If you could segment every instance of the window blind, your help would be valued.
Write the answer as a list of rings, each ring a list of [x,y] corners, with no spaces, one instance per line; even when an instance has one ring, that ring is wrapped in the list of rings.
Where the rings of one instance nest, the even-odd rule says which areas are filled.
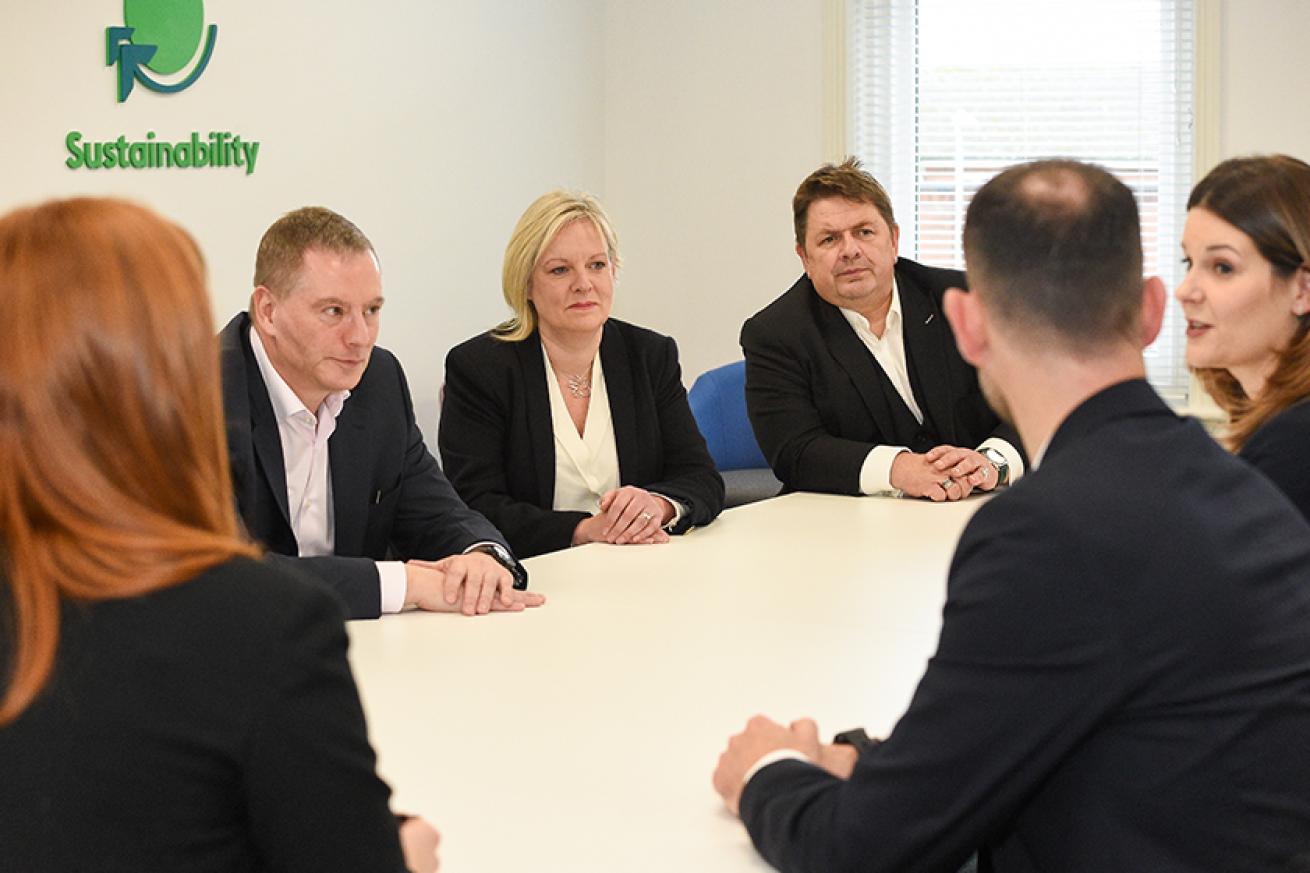
[[[1193,148],[1194,13],[1192,0],[1103,0],[1095,4],[1029,0],[852,0],[848,9],[848,115],[852,149],[889,191],[901,230],[901,253],[930,265],[964,267],[961,240],[965,211],[974,192],[998,171],[1014,163],[1044,157],[1071,157],[1098,163],[1113,172],[1135,192],[1141,210],[1146,274],[1161,276],[1171,292],[1180,277],[1179,243],[1192,176]],[[1164,397],[1177,404],[1185,403],[1190,379],[1183,359],[1184,327],[1178,306],[1171,301],[1160,337],[1147,351],[1148,376]]]

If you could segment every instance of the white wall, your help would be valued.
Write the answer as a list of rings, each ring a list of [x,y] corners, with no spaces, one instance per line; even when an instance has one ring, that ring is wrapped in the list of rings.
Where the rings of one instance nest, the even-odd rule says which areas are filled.
[[[1310,113],[1306,108],[1306,98],[1310,91],[1310,56],[1306,55],[1310,37],[1310,3],[1303,0],[1224,0],[1222,7],[1222,40],[1220,82],[1221,102],[1220,149],[1222,157],[1254,153],[1285,152],[1310,161]]]
[[[123,105],[113,99],[115,70],[104,66],[105,26],[122,23],[122,0],[93,0],[71,15],[67,4],[7,3],[5,52],[0,57],[0,118],[7,119],[0,171],[0,210],[57,195],[118,194],[142,200],[183,224],[198,238],[209,260],[216,318],[222,323],[246,304],[257,241],[268,224],[284,211],[312,202],[335,208],[358,223],[380,250],[387,299],[380,342],[396,351],[406,366],[424,434],[435,438],[437,392],[446,349],[504,317],[498,281],[504,244],[521,210],[545,189],[559,185],[599,189],[604,173],[603,4],[597,0],[394,0],[367,5],[341,0],[206,3],[206,19],[220,27],[210,67],[190,89],[170,97],[137,88]],[[254,175],[237,170],[71,170],[64,166],[64,135],[76,128],[92,139],[142,139],[150,129],[166,140],[196,131],[231,130],[262,142]]]
[[[382,253],[387,306],[381,338],[407,365],[424,432],[434,437],[437,390],[446,349],[500,319],[499,270],[504,243],[519,213],[538,193],[557,185],[591,190],[613,213],[625,255],[615,314],[678,337],[687,382],[704,369],[737,358],[739,323],[790,285],[800,270],[792,249],[789,202],[798,181],[824,159],[824,12],[831,0],[478,0],[386,0],[369,8],[339,0],[308,4],[271,0],[258,4],[209,0],[206,16],[221,29],[211,68],[191,90],[169,98],[139,90],[122,106],[112,100],[114,70],[103,66],[104,26],[121,23],[121,0],[84,0],[75,16],[61,4],[11,3],[7,15],[0,114],[7,121],[0,162],[0,209],[60,194],[115,193],[138,197],[179,220],[199,238],[210,260],[217,318],[224,320],[245,304],[256,241],[267,224],[283,211],[312,201],[334,207],[358,221]],[[1310,116],[1299,105],[1310,84],[1303,47],[1310,39],[1310,4],[1301,0],[1220,0],[1222,17],[1220,149],[1223,155],[1279,149],[1310,158]],[[258,171],[68,171],[63,136],[71,129],[106,138],[155,130],[163,137],[209,129],[232,130],[262,141]]]
[[[792,235],[790,200],[798,182],[822,161],[822,32],[824,0],[670,0],[658,4],[623,0],[606,4],[606,170],[603,197],[619,232],[624,262],[614,308],[618,316],[677,337],[687,384],[701,371],[741,357],[738,335],[742,321],[790,286],[800,272]]]
[[[830,0],[734,0],[645,2],[612,0],[606,4],[606,169],[603,195],[618,227],[626,261],[616,301],[616,314],[678,337],[687,382],[709,367],[741,357],[737,339],[741,321],[783,291],[799,273],[791,235],[790,198],[800,180],[830,155],[823,138],[825,89],[824,16]],[[1310,3],[1305,0],[1208,0],[1221,6],[1219,156],[1284,150],[1310,161],[1310,116],[1301,105],[1310,89],[1310,66],[1304,48],[1310,41]]]

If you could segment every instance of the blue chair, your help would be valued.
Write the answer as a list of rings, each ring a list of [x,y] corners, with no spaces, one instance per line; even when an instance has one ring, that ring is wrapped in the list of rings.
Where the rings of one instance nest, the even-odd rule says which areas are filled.
[[[726,493],[726,507],[732,507],[776,496],[781,488],[781,483],[773,474],[757,443],[747,415],[744,390],[745,369],[743,360],[708,370],[697,378],[687,394],[691,410],[717,468],[724,478]]]

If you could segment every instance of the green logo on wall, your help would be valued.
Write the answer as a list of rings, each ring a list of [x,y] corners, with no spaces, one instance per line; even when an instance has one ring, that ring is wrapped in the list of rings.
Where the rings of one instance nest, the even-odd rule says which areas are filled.
[[[117,100],[121,103],[127,99],[136,83],[159,93],[178,93],[195,82],[205,70],[212,55],[218,31],[217,25],[204,26],[203,0],[124,0],[124,26],[111,26],[106,29],[106,66],[118,65]],[[147,70],[165,76],[179,73],[195,56],[203,38],[204,47],[192,71],[178,82],[167,84],[151,77]]]
[[[165,94],[180,92],[195,82],[206,69],[216,42],[218,25],[205,26],[203,0],[124,0],[124,25],[106,27],[106,66],[117,66],[117,101],[124,102],[138,83],[151,90]],[[254,172],[261,143],[226,130],[192,131],[175,140],[170,137],[158,138],[154,130],[147,131],[144,139],[129,139],[125,133],[108,139],[95,135],[85,139],[81,131],[71,129],[65,138],[66,166],[72,170],[124,170],[242,168],[247,176]],[[176,79],[172,82],[159,82],[151,73]],[[177,78],[194,58],[192,71]]]

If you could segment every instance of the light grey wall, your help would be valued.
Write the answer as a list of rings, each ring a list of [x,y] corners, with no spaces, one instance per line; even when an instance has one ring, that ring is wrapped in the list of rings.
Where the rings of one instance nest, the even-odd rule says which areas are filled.
[[[123,23],[122,0],[97,0],[75,4],[9,3],[6,9],[6,50],[0,57],[0,117],[6,120],[0,164],[0,210],[57,195],[118,194],[141,200],[180,222],[197,237],[209,261],[215,317],[222,323],[247,303],[256,242],[272,219],[308,202],[330,206],[356,221],[373,240],[382,258],[386,303],[380,342],[396,351],[406,366],[424,434],[435,437],[438,392],[446,349],[504,317],[498,281],[504,244],[521,210],[543,190],[557,185],[600,188],[604,173],[603,4],[596,0],[391,0],[365,5],[345,0],[238,2],[208,2],[205,19],[220,26],[216,48],[206,73],[187,91],[168,97],[137,88],[123,105],[114,101],[114,70],[105,66],[105,26]],[[75,128],[91,139],[143,139],[150,129],[166,140],[196,131],[229,130],[262,142],[255,173],[247,177],[239,170],[69,170],[63,138]]]
[[[742,321],[787,288],[801,272],[794,248],[789,202],[799,181],[823,160],[822,24],[825,0],[667,0],[658,4],[626,0],[606,4],[606,153],[605,198],[622,240],[624,262],[614,308],[617,314],[678,338],[686,383],[709,368],[741,357],[738,335]]]
[[[1306,57],[1310,36],[1310,3],[1303,0],[1223,0],[1221,12],[1222,20],[1220,132],[1220,147],[1223,157],[1253,153],[1285,152],[1310,161],[1310,113],[1306,109],[1306,95],[1310,93],[1310,57]]]
[[[434,437],[437,393],[446,349],[500,319],[499,270],[503,246],[517,216],[536,195],[554,186],[582,188],[600,196],[614,216],[624,252],[615,314],[678,337],[687,382],[704,369],[737,358],[740,321],[785,289],[800,271],[792,247],[788,202],[797,182],[824,158],[824,14],[834,0],[478,0],[386,0],[368,7],[339,0],[307,4],[276,0],[255,4],[209,0],[206,19],[220,25],[219,43],[209,69],[194,87],[173,98],[139,91],[121,106],[112,97],[114,71],[104,66],[104,27],[123,21],[120,0],[82,0],[73,15],[66,4],[10,3],[0,107],[6,126],[0,158],[0,209],[57,195],[113,192],[141,199],[183,223],[198,237],[210,261],[216,318],[223,320],[245,305],[255,244],[266,225],[283,211],[310,202],[332,206],[356,220],[373,238],[383,258],[387,303],[381,339],[407,366],[424,432]],[[1310,39],[1310,4],[1301,0],[1222,0],[1220,144],[1223,155],[1279,149],[1310,158],[1310,116],[1300,106],[1310,82],[1303,47]],[[64,136],[73,129],[105,138],[227,129],[262,141],[255,175],[232,171],[71,171],[64,166]]]
[[[619,0],[606,4],[606,166],[604,195],[618,225],[627,258],[615,311],[679,338],[686,382],[705,369],[741,356],[737,339],[741,321],[788,287],[799,273],[791,236],[790,197],[802,177],[828,157],[823,139],[825,90],[824,17],[836,0],[712,0],[672,0],[656,4]],[[1305,0],[1205,0],[1220,3],[1222,30],[1219,64],[1219,145],[1222,156],[1283,150],[1310,161],[1310,116],[1301,105],[1310,89],[1310,67],[1304,47],[1310,40],[1310,3]]]

